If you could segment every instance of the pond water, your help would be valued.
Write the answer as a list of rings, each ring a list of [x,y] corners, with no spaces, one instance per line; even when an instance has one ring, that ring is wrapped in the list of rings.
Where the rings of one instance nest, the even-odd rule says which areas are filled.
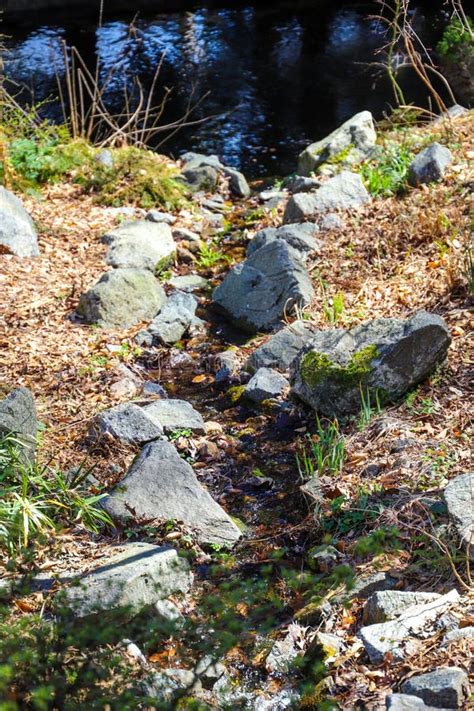
[[[141,14],[135,19],[133,32],[129,30],[130,17],[122,15],[106,17],[101,27],[89,19],[60,16],[43,16],[41,24],[8,27],[7,76],[32,93],[37,101],[52,98],[41,110],[50,118],[60,119],[60,110],[57,100],[57,76],[65,74],[61,41],[78,48],[90,68],[99,57],[101,77],[108,78],[113,67],[122,67],[107,81],[106,100],[119,112],[125,74],[136,75],[149,87],[157,64],[163,59],[156,101],[166,86],[174,88],[164,116],[166,122],[182,115],[191,92],[202,101],[193,118],[213,117],[203,123],[191,126],[170,137],[160,150],[176,157],[185,150],[216,153],[226,162],[242,169],[250,176],[281,175],[294,170],[296,156],[303,146],[323,136],[357,111],[369,108],[379,118],[393,101],[391,89],[382,71],[370,64],[381,59],[378,51],[386,41],[381,24],[370,16],[373,6],[346,1],[313,0],[309,6],[275,2],[216,8],[205,7],[186,12],[159,14]],[[446,20],[441,3],[429,3],[416,6],[415,26],[429,47],[434,45]],[[406,72],[403,81],[408,100],[426,106],[426,91],[413,74]]]

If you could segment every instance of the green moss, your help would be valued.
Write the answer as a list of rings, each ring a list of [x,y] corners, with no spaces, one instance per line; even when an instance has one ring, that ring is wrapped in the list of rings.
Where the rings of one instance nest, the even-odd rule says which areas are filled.
[[[242,397],[244,393],[245,389],[245,385],[236,386],[232,387],[227,391],[227,395],[229,399],[232,404],[236,404]]]
[[[303,382],[310,387],[315,387],[325,380],[329,379],[338,384],[349,386],[347,387],[358,385],[371,371],[371,364],[378,354],[377,346],[371,344],[354,353],[347,365],[343,366],[333,363],[327,354],[314,351],[309,352],[302,358],[300,369]]]

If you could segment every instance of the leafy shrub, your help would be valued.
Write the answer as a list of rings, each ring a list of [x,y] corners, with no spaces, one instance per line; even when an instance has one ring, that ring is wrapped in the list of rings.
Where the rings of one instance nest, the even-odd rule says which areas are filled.
[[[467,17],[468,26],[465,26],[458,17],[454,16],[451,19],[445,29],[443,35],[436,48],[438,53],[442,56],[451,59],[455,59],[459,57],[469,56],[474,54],[474,23],[471,18]]]
[[[375,159],[367,162],[362,165],[360,170],[362,178],[368,191],[375,197],[387,197],[399,194],[407,189],[407,182],[408,168],[414,156],[412,152],[406,147],[394,144],[386,147],[383,150]]]

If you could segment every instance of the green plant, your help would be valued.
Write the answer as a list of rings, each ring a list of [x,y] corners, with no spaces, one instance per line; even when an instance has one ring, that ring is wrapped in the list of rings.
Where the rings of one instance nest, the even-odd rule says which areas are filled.
[[[373,406],[371,399],[371,393],[368,387],[364,390],[361,384],[360,388],[361,402],[361,410],[357,424],[358,430],[363,430],[371,421],[374,415],[379,415],[382,411],[378,390],[375,390],[374,396],[375,398],[375,405]]]
[[[302,447],[296,458],[299,474],[305,480],[326,475],[335,475],[341,471],[346,457],[345,440],[340,431],[337,420],[328,421],[325,427],[317,415],[316,420],[316,433],[314,437],[308,436],[307,441]]]
[[[374,521],[380,515],[384,508],[380,502],[372,502],[370,494],[361,489],[356,495],[350,498],[344,495],[338,497],[331,501],[331,508],[332,514],[328,517],[323,518],[321,522],[323,530],[338,535],[344,535],[350,531],[354,534],[364,531],[367,525]]]
[[[213,247],[208,245],[205,242],[201,247],[199,251],[197,263],[200,267],[205,268],[210,268],[214,266],[218,263],[224,261],[229,261],[229,258],[222,252]]]
[[[108,515],[98,504],[105,494],[89,495],[86,480],[90,472],[80,468],[74,473],[69,475],[30,463],[25,454],[22,442],[11,435],[5,435],[0,440],[0,547],[4,548],[11,554],[28,547],[34,539],[61,525],[79,523],[89,530],[97,532],[102,526],[112,523]]]
[[[474,54],[474,24],[471,18],[466,16],[462,18],[458,15],[453,15],[445,29],[443,35],[436,48],[440,55],[449,59],[455,59],[460,55],[462,57],[469,56]]]
[[[360,173],[368,191],[375,197],[386,197],[396,195],[406,190],[408,184],[407,180],[408,172],[408,168],[414,156],[412,152],[406,146],[395,144],[391,144],[384,148],[375,159],[366,162],[361,166]]]
[[[191,437],[193,433],[191,429],[187,428],[179,428],[171,432],[168,436],[169,440],[172,441],[176,440],[182,437],[187,438]]]

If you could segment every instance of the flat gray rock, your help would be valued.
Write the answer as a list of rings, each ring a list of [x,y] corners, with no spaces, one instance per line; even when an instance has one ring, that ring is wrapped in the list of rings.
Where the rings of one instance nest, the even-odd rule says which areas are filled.
[[[153,319],[148,328],[148,332],[153,336],[153,339],[166,345],[173,344],[180,340],[195,318],[195,313],[198,303],[195,297],[188,293],[177,291],[172,293],[158,315]]]
[[[233,545],[241,536],[240,530],[225,512],[199,483],[191,466],[181,458],[175,448],[168,441],[156,441],[146,446],[133,463],[125,477],[104,501],[104,507],[114,519],[126,521],[135,515],[138,519],[155,520],[172,520],[181,521],[195,531],[200,542],[217,544],[227,546]]]
[[[395,401],[409,389],[427,377],[446,356],[451,339],[445,323],[441,317],[421,310],[410,319],[377,319],[350,330],[332,329],[317,332],[295,360],[291,368],[292,392],[319,412],[329,417],[346,415],[359,412],[361,407],[361,389],[366,398],[369,391],[372,403],[378,395],[380,402]]]
[[[262,247],[276,240],[283,240],[293,248],[297,252],[300,259],[305,260],[321,246],[321,242],[315,239],[315,235],[319,232],[318,227],[313,223],[304,223],[300,224],[288,225],[277,228],[267,228],[256,233],[247,246],[247,256],[251,255]]]
[[[293,194],[304,192],[310,192],[320,187],[321,183],[320,178],[314,178],[300,175],[296,175],[285,182],[285,188]]]
[[[463,669],[456,667],[438,669],[432,672],[412,677],[401,685],[401,692],[412,695],[421,698],[425,704],[430,704],[437,708],[443,707],[447,709],[455,709],[462,708],[464,704],[470,697],[470,692],[468,676]]]
[[[198,291],[204,291],[208,289],[210,285],[208,280],[196,274],[188,274],[190,275],[176,276],[172,277],[168,282],[170,285],[179,290],[186,293],[190,293]]]
[[[289,386],[288,380],[282,375],[276,371],[266,367],[262,367],[257,370],[245,387],[244,393],[246,398],[258,404],[268,399],[277,397],[283,394]]]
[[[184,400],[174,399],[167,399],[163,400],[157,400],[149,404],[143,406],[144,413],[160,426],[167,435],[177,430],[184,429],[189,429],[198,434],[205,434],[205,424],[203,419],[199,412],[188,402]]]
[[[90,432],[96,438],[107,436],[126,444],[135,445],[142,445],[163,436],[164,430],[159,422],[148,416],[145,409],[133,403],[125,403],[113,407],[102,412],[94,418]]]
[[[432,706],[428,706],[418,697],[406,694],[391,694],[386,696],[386,707],[387,711],[448,711],[445,709],[437,709]]]
[[[461,540],[464,546],[471,544],[471,556],[474,556],[474,472],[460,475],[449,482],[444,491],[444,497],[448,510],[449,515],[457,529]]]
[[[152,608],[155,603],[176,593],[185,593],[191,588],[192,578],[187,561],[177,555],[177,551],[168,547],[163,547],[141,542],[133,542],[117,546],[117,551],[99,567],[76,581],[65,590],[65,600],[77,617],[83,617],[113,610],[122,610],[126,621],[145,609]]]
[[[35,456],[37,432],[38,425],[34,398],[30,391],[24,387],[20,387],[11,391],[8,396],[0,401],[0,437],[11,434],[23,445],[23,449],[26,459],[33,464]]]
[[[436,593],[407,592],[394,590],[390,591],[376,591],[367,601],[363,613],[363,624],[368,625],[384,622],[396,618],[408,608],[412,606],[427,603],[437,599],[442,596]]]
[[[173,225],[176,221],[177,218],[172,214],[163,212],[155,209],[152,209],[147,212],[145,219],[155,223],[164,223],[168,225]]]
[[[353,164],[364,160],[371,155],[376,143],[376,134],[372,114],[368,111],[363,111],[350,118],[327,137],[308,146],[299,156],[297,172],[302,176],[307,176],[316,171],[324,164],[329,162],[336,168],[349,167]]]
[[[420,605],[415,605],[405,610],[397,619],[382,623],[362,627],[359,634],[372,664],[378,664],[383,662],[386,654],[390,653],[395,660],[399,661],[404,659],[406,655],[416,651],[419,643],[418,635],[430,635],[430,626],[455,603],[459,601],[459,594],[455,589],[431,602]]]
[[[116,268],[147,269],[157,274],[173,262],[176,256],[176,245],[169,225],[163,222],[152,222],[148,219],[139,221],[126,222],[104,236],[103,241],[110,245],[106,259],[107,264]]]
[[[81,296],[77,312],[89,323],[95,323],[106,328],[128,328],[143,321],[148,321],[154,318],[166,301],[166,295],[160,284],[150,271],[135,269],[117,269],[104,273],[96,284]]]
[[[446,170],[452,162],[452,155],[450,150],[436,142],[434,142],[419,153],[412,162],[408,169],[408,182],[413,186],[438,181],[442,179]]]
[[[264,343],[255,350],[247,360],[245,366],[246,370],[252,373],[262,367],[273,368],[284,372],[288,370],[291,364],[294,359],[315,333],[314,327],[310,323],[300,320],[294,322],[290,325],[283,328],[273,335]]]
[[[282,240],[277,240],[260,248],[243,262],[232,268],[220,286],[215,289],[213,296],[213,304],[237,326],[250,333],[269,330],[281,322],[283,316],[290,313],[296,305],[303,306],[310,303],[314,295],[310,277],[296,253]]]
[[[33,221],[25,209],[21,200],[12,193],[2,186],[0,186],[0,254],[4,253],[11,254],[22,258],[35,257],[39,256],[39,251],[37,237],[37,233]]]
[[[336,210],[342,210],[360,207],[370,202],[371,198],[365,187],[359,174],[346,171],[344,171],[327,180],[316,192],[306,193],[299,193],[291,197],[287,204],[283,219],[284,224],[315,220],[323,213]]]

